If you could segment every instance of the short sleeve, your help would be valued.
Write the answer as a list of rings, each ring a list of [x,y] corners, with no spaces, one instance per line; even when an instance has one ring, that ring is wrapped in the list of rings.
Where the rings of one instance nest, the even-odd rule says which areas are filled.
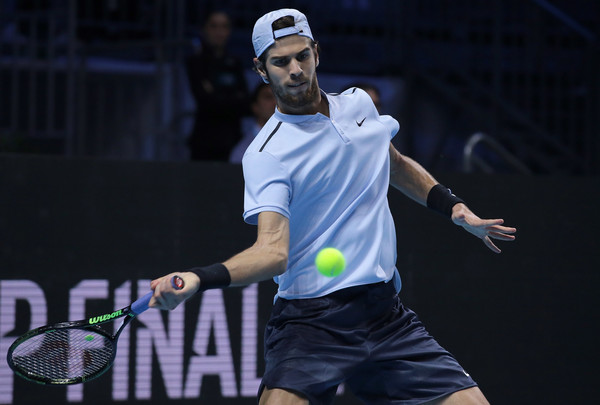
[[[291,194],[291,186],[289,174],[282,163],[275,157],[266,151],[247,153],[244,157],[242,163],[245,183],[244,206],[244,219],[247,223],[255,225],[258,223],[258,213],[266,211],[273,211],[281,214],[290,219],[289,205]]]
[[[397,120],[392,117],[388,115],[380,115],[379,117],[379,121],[383,124],[390,135],[390,139],[394,138],[394,137],[398,132],[400,128],[400,126]]]

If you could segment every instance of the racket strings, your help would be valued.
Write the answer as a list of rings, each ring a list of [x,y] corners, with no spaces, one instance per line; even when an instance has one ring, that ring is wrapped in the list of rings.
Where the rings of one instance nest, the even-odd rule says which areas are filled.
[[[30,377],[53,380],[66,380],[89,377],[97,373],[109,365],[113,356],[113,345],[110,339],[93,331],[82,329],[55,329],[33,337],[25,341],[15,348],[12,357],[14,365]]]

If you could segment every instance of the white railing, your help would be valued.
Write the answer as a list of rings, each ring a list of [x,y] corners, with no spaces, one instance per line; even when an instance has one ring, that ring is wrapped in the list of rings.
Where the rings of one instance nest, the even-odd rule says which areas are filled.
[[[506,149],[502,144],[488,135],[480,132],[474,134],[468,139],[463,150],[463,170],[468,173],[474,172],[478,169],[485,173],[496,173],[498,170],[490,160],[500,160],[500,163],[513,172],[524,174],[532,174],[531,170],[513,154]],[[476,147],[482,145],[486,147],[485,151],[492,153],[493,157],[488,157],[488,159],[477,154]]]

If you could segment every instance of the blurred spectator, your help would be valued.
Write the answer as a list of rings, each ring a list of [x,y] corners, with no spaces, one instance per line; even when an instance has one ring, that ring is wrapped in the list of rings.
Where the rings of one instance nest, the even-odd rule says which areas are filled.
[[[188,140],[188,145],[190,149],[190,159],[195,160],[215,160],[228,161],[232,148],[241,138],[241,117],[247,113],[247,86],[242,66],[238,59],[228,54],[227,47],[231,32],[231,22],[229,17],[224,11],[215,11],[209,14],[201,30],[201,42],[196,52],[186,60],[186,69],[192,93],[196,102],[195,122]]]
[[[348,86],[348,88],[355,87],[359,88],[363,90],[369,94],[379,113],[381,113],[381,101],[380,92],[377,86],[372,84],[359,82]]]
[[[250,107],[253,116],[251,120],[244,122],[243,131],[243,137],[234,148],[230,156],[230,162],[235,163],[241,163],[244,154],[247,148],[253,140],[256,135],[274,113],[276,105],[276,100],[268,84],[261,82],[254,90],[252,94]]]

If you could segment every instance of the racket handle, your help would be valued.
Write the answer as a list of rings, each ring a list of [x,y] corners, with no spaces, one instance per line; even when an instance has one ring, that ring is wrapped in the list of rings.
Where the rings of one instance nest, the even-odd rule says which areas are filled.
[[[136,315],[138,315],[145,311],[149,308],[149,303],[154,293],[151,291],[131,304],[131,311]],[[181,277],[176,275],[171,278],[171,283],[173,287],[178,290],[182,289],[185,285],[184,281]]]
[[[149,303],[153,295],[153,291],[151,291],[131,304],[131,312],[136,315],[138,315],[145,311],[149,308]]]

